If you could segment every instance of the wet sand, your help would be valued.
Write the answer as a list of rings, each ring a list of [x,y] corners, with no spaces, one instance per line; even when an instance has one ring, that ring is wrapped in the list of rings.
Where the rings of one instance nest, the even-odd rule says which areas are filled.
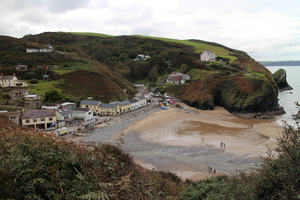
[[[275,120],[247,119],[241,119],[233,115],[221,107],[217,107],[212,111],[203,111],[188,106],[184,104],[180,104],[182,108],[173,108],[166,110],[157,109],[152,112],[132,118],[126,120],[108,127],[96,131],[94,135],[82,138],[85,141],[93,141],[118,145],[123,151],[131,155],[136,163],[148,169],[155,170],[168,171],[176,174],[183,179],[200,180],[204,178],[214,176],[206,170],[206,166],[210,166],[217,170],[217,174],[234,174],[247,171],[252,169],[259,168],[262,161],[260,156],[266,156],[269,148],[272,149],[276,148],[276,141],[282,128]],[[227,147],[221,147],[219,142],[224,142]]]

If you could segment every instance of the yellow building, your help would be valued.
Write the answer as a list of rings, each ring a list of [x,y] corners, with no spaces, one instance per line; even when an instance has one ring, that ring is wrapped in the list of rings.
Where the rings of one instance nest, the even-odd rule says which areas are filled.
[[[51,110],[44,109],[42,110],[30,110],[28,111],[21,117],[22,125],[25,126],[31,127],[35,129],[44,129],[44,130],[51,126],[51,125],[56,124],[56,116],[55,112]]]

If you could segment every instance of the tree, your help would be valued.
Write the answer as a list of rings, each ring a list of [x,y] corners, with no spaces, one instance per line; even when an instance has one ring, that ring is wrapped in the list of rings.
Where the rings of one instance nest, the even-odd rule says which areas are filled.
[[[46,102],[50,102],[53,103],[64,99],[63,95],[61,94],[56,90],[49,90],[51,91],[47,91],[45,94],[45,100]]]
[[[158,73],[157,67],[154,66],[154,68],[153,66],[149,72],[148,77],[152,82],[156,81],[159,74]]]
[[[3,95],[2,93],[2,98],[6,100],[6,105],[10,104],[9,103],[10,98],[11,99],[10,95],[8,93],[4,93]]]

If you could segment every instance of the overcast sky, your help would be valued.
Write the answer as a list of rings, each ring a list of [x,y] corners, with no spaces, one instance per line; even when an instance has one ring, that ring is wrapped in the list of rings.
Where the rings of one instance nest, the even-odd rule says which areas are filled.
[[[180,39],[198,39],[222,44],[231,48],[242,50],[246,52],[257,61],[268,60],[300,60],[300,0],[294,0],[146,0],[29,0],[0,0],[0,35],[6,35],[20,38],[27,34],[35,34],[52,31],[91,32],[113,35],[131,35],[135,34]]]

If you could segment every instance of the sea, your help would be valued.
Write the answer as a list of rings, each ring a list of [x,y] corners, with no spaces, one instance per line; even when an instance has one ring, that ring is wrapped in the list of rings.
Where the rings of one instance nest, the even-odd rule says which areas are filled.
[[[299,78],[300,70],[300,66],[266,66],[266,67],[271,73],[275,73],[276,71],[280,69],[284,69],[286,71],[288,84],[294,89],[292,90],[291,90],[279,92],[278,97],[280,106],[282,106],[287,114],[280,115],[276,117],[277,122],[281,125],[285,124],[283,123],[285,122],[290,125],[295,125],[295,121],[293,119],[293,115],[297,114],[299,109],[296,105],[295,102],[299,102],[300,104],[300,76]]]

